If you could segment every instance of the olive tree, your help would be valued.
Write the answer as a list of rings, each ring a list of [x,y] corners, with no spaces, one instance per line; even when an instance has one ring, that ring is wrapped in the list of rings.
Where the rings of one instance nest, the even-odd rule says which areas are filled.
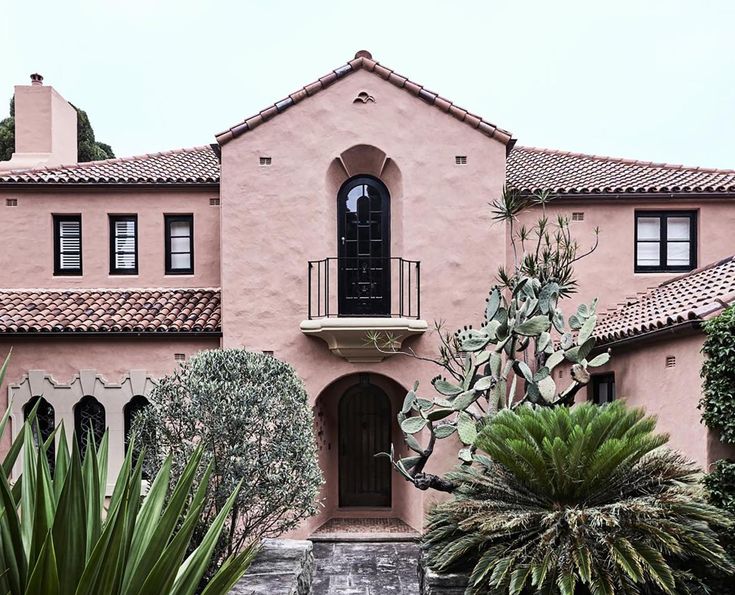
[[[291,366],[271,356],[238,349],[201,351],[157,383],[149,398],[150,404],[135,419],[134,428],[144,448],[144,468],[153,476],[170,453],[173,457],[172,482],[178,481],[193,453],[202,446],[205,465],[211,462],[212,470],[207,489],[207,503],[203,510],[197,535],[201,537],[211,521],[224,506],[235,487],[242,481],[242,487],[229,515],[219,554],[222,559],[264,536],[275,536],[294,527],[303,519],[317,513],[317,497],[322,482],[313,430],[313,418],[304,386]]]

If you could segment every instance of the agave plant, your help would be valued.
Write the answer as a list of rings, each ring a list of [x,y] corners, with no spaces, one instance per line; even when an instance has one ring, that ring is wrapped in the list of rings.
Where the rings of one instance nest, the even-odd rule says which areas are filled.
[[[457,487],[452,498],[430,511],[423,545],[429,566],[440,572],[467,571],[471,576],[467,593],[580,595],[709,593],[707,572],[733,573],[734,565],[718,542],[714,529],[734,527],[731,517],[707,503],[699,483],[700,476],[695,467],[676,452],[661,447],[669,437],[654,433],[655,421],[638,409],[627,409],[620,402],[602,407],[586,404],[574,407],[542,408],[527,406],[500,412],[478,435],[476,465],[462,467],[449,475]]]
[[[36,439],[40,434],[34,423],[35,408],[20,430],[2,464],[0,475],[0,593],[15,595],[116,595],[121,594],[194,595],[208,566],[236,492],[213,522],[199,545],[187,556],[190,539],[203,508],[209,468],[199,489],[192,493],[192,483],[202,458],[201,448],[195,451],[179,481],[169,491],[170,459],[166,461],[152,482],[146,495],[142,496],[142,457],[134,464],[134,448],[129,448],[108,505],[106,499],[108,440],[106,433],[98,448],[90,435],[83,457],[74,439],[70,450],[62,424],[45,443]],[[255,552],[253,546],[226,560],[201,593],[208,595],[225,594],[247,568]],[[57,433],[58,439],[54,469],[50,469],[47,452]],[[13,483],[9,474],[20,456],[22,473]],[[0,422],[0,435],[4,433],[9,417],[9,408]],[[4,372],[0,368],[0,384]]]

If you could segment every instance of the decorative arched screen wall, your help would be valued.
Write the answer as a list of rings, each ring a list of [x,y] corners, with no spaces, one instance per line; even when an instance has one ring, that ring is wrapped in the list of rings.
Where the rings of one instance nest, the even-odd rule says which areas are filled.
[[[9,386],[8,395],[12,403],[11,415],[13,435],[16,436],[23,422],[25,408],[35,398],[42,397],[54,411],[54,425],[59,425],[63,420],[69,442],[73,430],[76,426],[75,413],[80,402],[90,403],[89,399],[82,401],[87,397],[93,398],[104,410],[105,423],[109,433],[109,451],[108,494],[110,494],[125,455],[125,408],[133,399],[137,396],[144,397],[149,394],[154,385],[154,379],[143,370],[132,370],[117,383],[109,382],[95,370],[82,370],[67,384],[57,382],[48,372],[41,370],[31,370],[18,382]],[[19,463],[14,470],[16,475],[20,473]]]

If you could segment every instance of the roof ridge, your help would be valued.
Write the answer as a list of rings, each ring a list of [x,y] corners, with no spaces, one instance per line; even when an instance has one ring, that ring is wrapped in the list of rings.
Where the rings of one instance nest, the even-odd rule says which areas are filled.
[[[165,155],[189,153],[199,151],[206,149],[213,150],[211,145],[201,145],[193,147],[185,147],[149,153],[144,153],[130,156],[116,157],[108,159],[90,161],[66,164],[62,164],[55,166],[45,166],[22,169],[17,169],[0,171],[0,178],[7,175],[30,174],[48,172],[55,172],[61,170],[66,170],[86,168],[106,164],[123,163],[142,160]]]
[[[517,150],[554,155],[558,155],[582,158],[598,161],[618,163],[643,167],[660,169],[683,170],[693,172],[735,174],[735,169],[694,166],[661,162],[646,161],[622,157],[610,156],[584,153],[560,149],[553,149],[533,146],[515,145],[513,151]]]
[[[515,142],[511,133],[458,106],[446,99],[376,61],[367,50],[359,50],[353,59],[316,80],[298,89],[287,96],[237,124],[215,135],[217,142],[222,145],[252,129],[284,111],[298,102],[319,92],[345,76],[362,69],[372,72],[387,81],[460,120],[490,137],[495,138],[509,147]]]

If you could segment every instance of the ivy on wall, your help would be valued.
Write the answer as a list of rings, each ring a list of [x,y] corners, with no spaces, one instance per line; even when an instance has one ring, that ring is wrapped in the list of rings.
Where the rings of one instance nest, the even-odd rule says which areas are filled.
[[[703,382],[703,397],[699,404],[705,424],[711,429],[719,432],[721,441],[725,443],[735,445],[735,307],[730,307],[717,317],[706,323],[704,327],[706,337],[702,351],[706,358],[701,371]],[[718,460],[712,472],[705,476],[704,482],[709,492],[710,499],[713,504],[735,515],[735,460]],[[722,539],[730,553],[735,555],[735,533],[722,535]]]
[[[707,336],[702,350],[706,358],[701,373],[703,380],[703,397],[699,404],[705,424],[711,429],[719,431],[722,442],[735,445],[735,307],[730,307],[720,315],[705,324],[704,329]]]

